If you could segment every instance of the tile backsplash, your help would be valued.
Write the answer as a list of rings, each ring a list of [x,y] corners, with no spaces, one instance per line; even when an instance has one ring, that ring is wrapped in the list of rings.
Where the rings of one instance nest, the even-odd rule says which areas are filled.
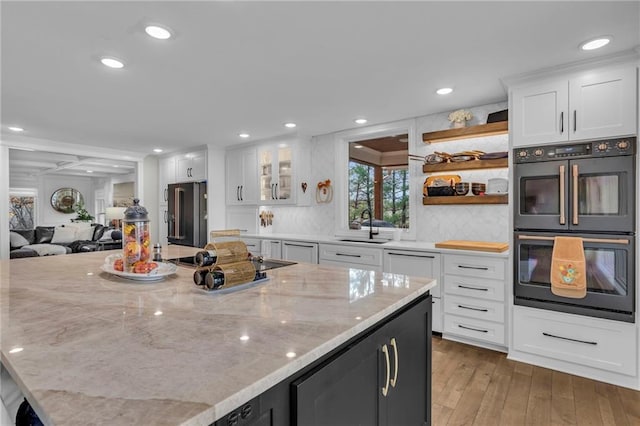
[[[427,176],[421,173],[417,176],[412,177],[412,202],[417,202],[416,215],[412,222],[416,227],[416,240],[433,242],[451,239],[476,240],[501,242],[509,239],[508,227],[509,219],[508,205],[422,205],[422,184]],[[277,206],[269,207],[274,213],[273,225],[266,232],[270,233],[335,235],[336,203],[318,204],[314,196],[310,207],[291,207]],[[335,143],[333,134],[313,137],[311,144],[311,171],[308,189],[316,193],[316,183],[330,179],[335,183]],[[453,153],[461,151],[477,149],[485,152],[508,151],[508,135],[501,135],[430,144],[418,142],[417,151],[411,153],[424,156],[438,150]],[[447,119],[449,112],[415,118],[420,141],[422,133],[450,128],[451,124]],[[461,176],[463,181],[486,183],[488,179],[496,177],[508,178],[508,170],[505,168],[468,171],[451,172]],[[467,125],[485,124],[488,113],[499,111],[508,108],[505,102],[468,108],[475,116]],[[259,232],[265,232],[262,228]]]

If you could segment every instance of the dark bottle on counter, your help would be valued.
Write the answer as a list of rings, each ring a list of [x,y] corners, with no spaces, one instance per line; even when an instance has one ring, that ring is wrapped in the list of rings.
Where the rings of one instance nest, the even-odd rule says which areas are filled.
[[[194,261],[196,265],[201,267],[206,266],[210,266],[215,264],[217,260],[217,256],[216,251],[212,250],[204,250],[196,253],[194,257]]]
[[[225,277],[223,272],[217,270],[208,272],[205,276],[205,287],[210,290],[214,290],[224,285],[225,281]]]
[[[193,277],[194,283],[199,286],[204,286],[205,282],[206,276],[209,272],[208,270],[198,270],[194,272]]]

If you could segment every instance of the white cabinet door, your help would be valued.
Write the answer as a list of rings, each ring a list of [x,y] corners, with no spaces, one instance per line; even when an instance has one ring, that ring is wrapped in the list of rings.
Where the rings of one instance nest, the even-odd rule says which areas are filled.
[[[442,280],[441,275],[441,253],[385,249],[383,257],[383,271],[391,273],[413,276],[433,278],[437,280],[438,285],[430,291],[433,297],[441,297]]]
[[[295,191],[292,189],[295,184],[294,165],[294,154],[293,147],[289,144],[282,144],[275,146],[268,145],[259,149],[258,157],[259,161],[258,167],[260,192],[259,195],[260,203],[265,205],[282,204],[291,204],[295,203]]]
[[[589,73],[570,81],[570,118],[571,124],[570,139],[588,139],[617,136],[631,135],[636,133],[637,120],[636,105],[636,70],[632,67],[613,70]]]
[[[282,246],[282,259],[286,260],[316,264],[318,264],[318,244],[314,243],[290,241],[283,241]]]
[[[168,202],[168,185],[171,184],[176,183],[176,174],[175,157],[167,157],[159,159],[159,174],[158,178],[159,202],[160,205],[166,205]]]
[[[257,156],[255,147],[254,148],[243,149],[228,151],[226,155],[226,200],[228,205],[248,205],[255,204],[257,200]]]
[[[189,181],[193,181],[206,180],[206,152],[203,151],[199,151],[176,156],[176,174],[178,181],[182,182]]]
[[[568,141],[568,83],[566,79],[557,82],[553,82],[512,90],[512,111],[511,120],[513,147]]]
[[[159,232],[158,242],[163,245],[168,244],[168,208],[166,204],[160,208],[160,222],[158,226]]]
[[[349,268],[382,271],[382,249],[348,245],[326,244],[319,244],[319,263],[329,265],[340,266]]]
[[[274,240],[266,239],[262,241],[261,252],[262,256],[266,258],[277,259],[282,259],[282,247],[281,240]]]

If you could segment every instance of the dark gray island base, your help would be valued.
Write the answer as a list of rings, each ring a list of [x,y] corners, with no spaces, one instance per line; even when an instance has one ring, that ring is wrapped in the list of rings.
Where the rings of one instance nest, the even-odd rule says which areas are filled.
[[[431,425],[431,361],[432,297],[427,293],[401,310],[386,318],[317,361],[216,421],[214,426],[325,425]]]

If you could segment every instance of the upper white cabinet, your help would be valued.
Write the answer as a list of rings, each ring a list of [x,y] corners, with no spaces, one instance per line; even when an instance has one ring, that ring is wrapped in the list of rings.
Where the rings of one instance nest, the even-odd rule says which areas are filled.
[[[291,144],[279,144],[277,145],[268,145],[258,149],[258,156],[259,162],[258,166],[260,191],[259,192],[259,197],[261,204],[290,204],[295,203],[295,192],[293,191],[294,179],[294,153]]]
[[[206,151],[199,151],[176,156],[176,177],[179,182],[207,180],[207,166],[206,159],[207,155]]]
[[[166,205],[168,202],[168,185],[171,184],[176,183],[176,174],[175,157],[164,157],[159,160],[159,172],[158,181],[159,197],[160,205]]]
[[[547,80],[543,83],[513,89],[511,93],[513,111],[511,116],[512,140],[514,147],[577,140],[583,140],[636,134],[636,67],[628,66],[580,73],[568,79]]]
[[[257,203],[257,187],[258,183],[257,172],[257,152],[255,147],[233,150],[226,152],[226,200],[228,205],[252,205]]]

